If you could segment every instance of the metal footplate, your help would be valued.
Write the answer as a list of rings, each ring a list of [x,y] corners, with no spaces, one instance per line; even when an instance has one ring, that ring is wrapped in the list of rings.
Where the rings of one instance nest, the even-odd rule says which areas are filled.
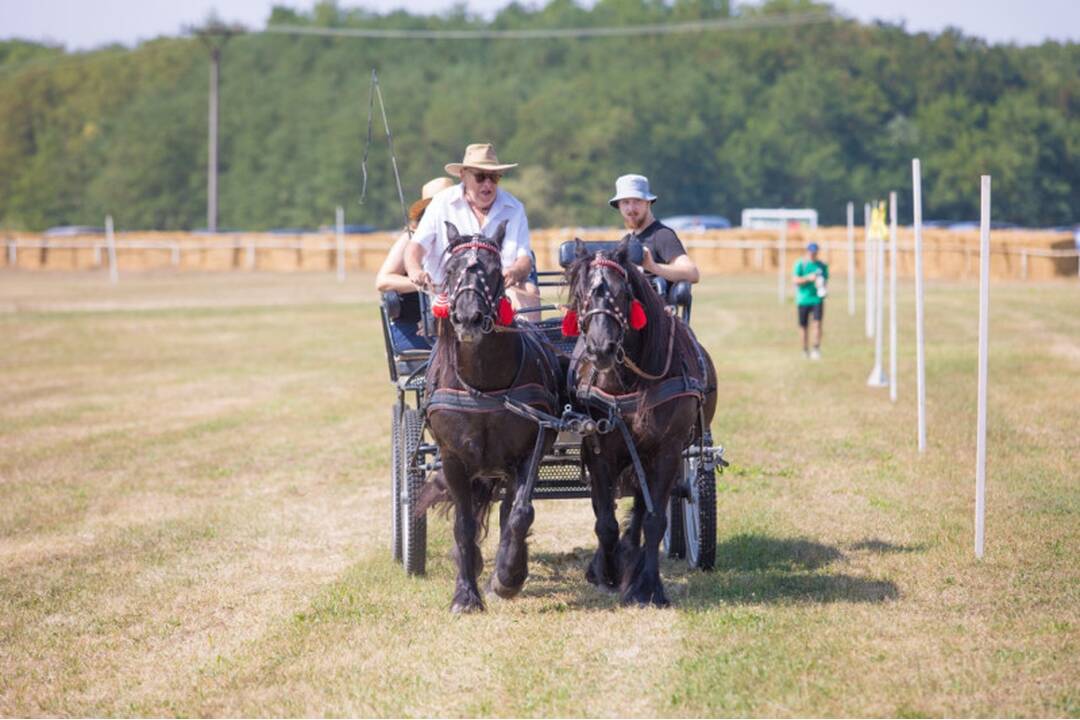
[[[729,462],[723,457],[725,450],[723,446],[719,445],[702,447],[696,446],[691,446],[686,449],[683,454],[684,459],[700,459],[702,467],[707,470],[714,470],[722,473],[724,468],[729,466]]]

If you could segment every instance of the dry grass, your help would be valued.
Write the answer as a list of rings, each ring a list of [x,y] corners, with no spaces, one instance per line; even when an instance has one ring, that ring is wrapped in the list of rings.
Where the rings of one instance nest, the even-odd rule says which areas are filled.
[[[7,272],[0,277],[0,607],[0,715],[492,715],[679,716],[722,715],[1079,716],[1080,712],[1080,486],[1074,464],[1079,455],[1080,291],[1075,284],[995,286],[992,298],[988,542],[986,559],[975,562],[972,550],[976,291],[973,285],[932,285],[928,302],[930,451],[922,458],[914,452],[914,369],[910,302],[902,306],[900,403],[865,387],[872,352],[838,285],[826,317],[825,361],[809,364],[797,350],[793,309],[777,307],[772,280],[719,278],[700,287],[693,324],[717,360],[723,396],[715,427],[734,465],[720,480],[718,570],[707,575],[665,564],[674,610],[625,609],[584,584],[584,564],[593,545],[591,513],[586,502],[545,502],[537,510],[531,576],[523,597],[475,618],[447,614],[452,576],[446,522],[433,520],[428,578],[411,580],[388,558],[388,387],[369,276],[356,276],[340,287],[330,275],[158,275],[125,277],[116,289],[99,275],[30,275]]]

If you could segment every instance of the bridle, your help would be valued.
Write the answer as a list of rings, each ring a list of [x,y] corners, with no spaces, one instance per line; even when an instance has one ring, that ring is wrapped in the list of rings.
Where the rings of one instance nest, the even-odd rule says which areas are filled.
[[[590,296],[585,299],[583,308],[585,312],[579,315],[578,328],[579,332],[586,331],[589,320],[596,315],[607,315],[615,319],[620,328],[620,336],[617,344],[621,351],[629,322],[626,314],[619,307],[606,282],[603,278],[602,274],[598,274],[598,280],[593,282],[589,288]],[[590,262],[590,268],[608,268],[614,270],[622,276],[624,281],[629,282],[628,271],[618,263],[602,256],[598,256]],[[602,293],[601,300],[602,304],[596,307],[589,308],[592,289],[601,287]]]
[[[634,330],[641,330],[647,321],[642,304],[632,294],[628,312],[622,312],[602,275],[598,279],[591,284],[583,305],[584,313],[577,317],[577,330],[579,334],[586,332],[588,321],[593,317],[599,315],[607,315],[615,319],[620,328],[619,337],[616,343],[616,362],[625,366],[641,377],[650,380],[660,379],[668,373],[673,353],[675,328],[676,324],[673,319],[669,319],[670,330],[666,361],[663,369],[656,376],[641,369],[626,353],[624,343],[628,327]],[[625,267],[611,259],[598,255],[590,263],[590,268],[602,269],[606,268],[617,271],[629,287],[629,274]],[[598,287],[601,289],[600,306],[589,308],[592,290]]]
[[[473,256],[465,258],[465,265],[452,289],[437,296],[432,310],[437,317],[446,318],[451,316],[458,300],[464,293],[471,292],[479,296],[483,310],[481,331],[486,334],[492,332],[496,325],[510,325],[513,320],[513,311],[506,296],[501,273],[494,291],[490,288],[484,273],[469,272],[477,267],[482,267],[478,255],[479,251],[488,251],[501,258],[501,251],[493,244],[479,240],[472,240],[454,245],[449,251],[452,256],[464,252],[471,252]],[[466,283],[469,278],[474,278],[473,282]]]

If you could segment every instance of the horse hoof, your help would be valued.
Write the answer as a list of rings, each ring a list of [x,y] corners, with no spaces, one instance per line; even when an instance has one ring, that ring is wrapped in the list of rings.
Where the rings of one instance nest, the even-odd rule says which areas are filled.
[[[665,608],[671,606],[662,587],[656,588],[639,588],[631,588],[623,593],[622,598],[622,605],[629,606]]]
[[[608,595],[616,593],[618,589],[617,583],[604,579],[600,579],[591,564],[586,571],[586,580],[599,591],[604,594]]]
[[[459,602],[454,602],[451,608],[451,613],[456,615],[461,614],[468,614],[485,611],[483,604]]]
[[[524,581],[516,586],[507,586],[501,583],[498,578],[497,573],[493,573],[490,579],[489,588],[492,593],[505,600],[511,599],[518,595],[523,587]]]
[[[466,614],[476,612],[481,612],[485,609],[482,598],[475,590],[470,589],[460,591],[455,594],[451,609],[452,614]]]

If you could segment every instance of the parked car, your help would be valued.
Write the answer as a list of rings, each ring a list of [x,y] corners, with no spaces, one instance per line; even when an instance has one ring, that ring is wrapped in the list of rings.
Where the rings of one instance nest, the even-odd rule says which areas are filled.
[[[726,217],[715,215],[680,215],[660,219],[660,222],[676,231],[700,231],[712,229],[726,229],[731,228],[731,223]]]
[[[377,232],[378,230],[375,226],[368,224],[345,224],[342,231],[346,234],[365,234]],[[323,225],[319,227],[319,232],[330,233],[336,232],[336,226],[332,225]]]
[[[43,235],[46,237],[69,237],[83,235],[101,235],[105,233],[105,227],[81,226],[73,226],[58,226],[52,227],[44,231]]]

